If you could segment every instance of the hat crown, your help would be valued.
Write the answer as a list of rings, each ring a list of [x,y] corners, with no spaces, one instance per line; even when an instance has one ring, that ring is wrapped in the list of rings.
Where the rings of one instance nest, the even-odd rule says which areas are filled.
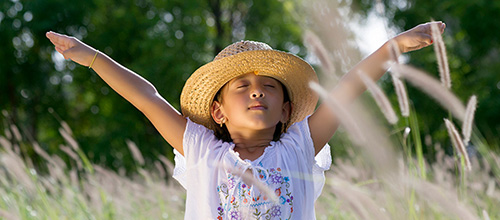
[[[295,55],[280,51],[274,50],[267,44],[253,41],[241,41],[232,44],[223,49],[214,59],[214,61],[208,63],[197,69],[189,78],[184,86],[181,96],[181,108],[183,115],[191,120],[208,128],[214,130],[218,127],[213,120],[211,114],[211,106],[217,93],[226,83],[235,78],[250,73],[258,72],[260,76],[271,77],[281,82],[287,89],[288,94],[293,107],[287,126],[302,120],[308,115],[313,114],[318,98],[316,94],[312,92],[308,86],[308,82],[312,81],[319,82],[313,68],[305,61]]]
[[[225,48],[220,52],[218,54],[214,59],[214,61],[240,53],[248,51],[259,50],[273,50],[270,46],[266,44],[261,42],[251,41],[240,41],[230,45]]]

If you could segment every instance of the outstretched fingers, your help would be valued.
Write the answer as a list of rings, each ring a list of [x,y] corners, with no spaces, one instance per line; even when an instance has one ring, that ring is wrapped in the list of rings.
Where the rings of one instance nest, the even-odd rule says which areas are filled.
[[[438,28],[440,34],[443,34],[446,27],[446,24],[441,21],[434,21],[426,23],[424,25],[426,29],[425,32],[431,35],[432,35],[433,31],[431,26],[434,25]]]
[[[50,31],[46,33],[46,36],[51,42],[52,43],[56,46],[62,44],[61,40],[62,36],[63,35]]]
[[[400,47],[400,52],[408,52],[420,49],[428,46],[434,43],[433,36],[432,26],[437,26],[439,31],[438,30],[437,34],[442,34],[446,26],[443,22],[439,21],[434,21],[422,24],[421,24],[403,33],[396,37],[398,43]]]
[[[73,61],[85,66],[89,66],[89,54],[95,54],[94,50],[81,42],[77,39],[73,37],[50,31],[46,33],[46,37],[51,41],[54,46],[56,51],[63,55],[65,59],[70,59]]]
[[[421,33],[417,35],[420,37],[420,41],[424,43],[420,46],[425,47],[431,45],[433,42],[432,35],[430,34],[425,33]]]
[[[63,49],[60,47],[56,46],[55,49],[56,51],[63,55],[65,59],[71,59],[66,55],[64,54],[69,50]]]
[[[445,27],[446,29],[446,24],[443,22],[439,21],[438,20],[437,25],[439,29],[441,34],[444,33]]]
[[[66,50],[74,46],[74,43],[72,38],[68,36],[60,34],[51,31],[46,33],[46,37],[53,43],[56,48],[56,50],[61,53]],[[58,51],[57,49],[58,47],[59,49]]]

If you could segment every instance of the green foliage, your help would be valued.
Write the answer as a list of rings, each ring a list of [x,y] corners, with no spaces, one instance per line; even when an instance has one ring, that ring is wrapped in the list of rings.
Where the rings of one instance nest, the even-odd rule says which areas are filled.
[[[231,0],[183,0],[163,1],[159,0],[91,1],[36,0],[23,1],[14,0],[0,2],[0,39],[4,44],[0,53],[0,109],[7,112],[0,128],[6,129],[9,123],[16,124],[30,140],[41,142],[43,148],[52,152],[60,152],[59,145],[64,143],[55,129],[61,121],[68,121],[83,151],[92,162],[105,165],[115,169],[123,167],[128,170],[135,170],[124,140],[130,139],[140,147],[149,165],[159,155],[165,155],[169,158],[173,158],[172,150],[146,118],[130,104],[117,94],[92,71],[69,61],[62,61],[44,34],[50,30],[74,36],[108,55],[121,64],[140,74],[155,85],[162,96],[178,109],[180,94],[185,81],[197,68],[208,62],[224,47],[233,42],[244,39],[263,41],[280,50],[291,51],[305,57],[305,49],[301,44],[301,31],[299,26],[293,22],[293,15],[289,5],[276,1],[254,0],[235,1]],[[26,156],[32,157],[32,150],[25,149]]]
[[[31,134],[27,137],[32,140],[42,137],[54,144],[50,147],[56,147],[61,141],[54,141],[53,130],[48,131],[47,128],[57,126],[58,122],[47,113],[48,106],[56,106],[60,109],[65,109],[67,105],[62,83],[55,85],[50,83],[54,76],[56,71],[51,59],[52,49],[48,47],[50,43],[43,38],[46,31],[51,27],[62,32],[64,29],[56,29],[56,24],[69,29],[75,29],[82,19],[84,12],[88,7],[88,3],[74,3],[70,2],[62,6],[63,1],[1,1],[0,6],[0,39],[3,43],[0,58],[3,62],[0,66],[0,100],[0,109],[8,111],[10,115],[8,118],[20,126],[22,132]],[[62,77],[65,73],[58,72],[58,76]],[[23,152],[29,152],[29,149],[23,149]]]
[[[384,16],[392,27],[401,30],[406,30],[420,23],[432,20],[440,20],[446,23],[447,27],[443,35],[448,56],[452,81],[452,91],[465,103],[474,93],[478,98],[478,106],[475,116],[475,122],[480,130],[486,135],[487,140],[491,142],[497,139],[500,126],[500,116],[497,112],[500,107],[500,76],[497,71],[500,66],[498,62],[500,40],[498,36],[500,32],[499,23],[494,19],[495,15],[500,9],[500,2],[492,2],[479,0],[469,1],[465,0],[419,1],[412,0],[406,1],[400,1],[382,0],[385,10]],[[439,107],[436,103],[416,89],[409,87],[409,95],[419,115],[421,128],[425,131],[424,134],[431,134],[438,143],[446,139],[442,118],[447,117],[447,112]],[[436,59],[433,49],[429,47],[419,51],[413,52],[408,55],[411,64],[428,72],[438,77]],[[375,10],[376,0],[354,0],[351,8],[355,9],[361,14],[367,15],[371,11]]]
[[[33,167],[29,159],[23,158],[18,153],[18,146],[9,144],[12,138],[0,136],[0,219],[110,219],[180,219],[184,215],[185,191],[175,180],[164,178],[172,172],[173,164],[167,160],[155,160],[156,170],[137,168],[139,172],[133,175],[125,176],[97,165],[88,163],[84,166],[67,166],[56,157],[38,148],[37,154],[44,158],[41,167]],[[428,170],[429,178],[424,180],[416,173],[410,157],[398,157],[401,163],[396,175],[378,176],[373,172],[379,164],[370,165],[364,162],[369,158],[360,154],[354,154],[341,158],[336,158],[337,162],[334,168],[326,173],[326,183],[315,205],[316,217],[320,219],[474,219],[487,213],[491,219],[498,219],[500,211],[497,207],[500,205],[500,193],[495,190],[500,168],[499,156],[491,152],[483,152],[487,157],[474,163],[470,172],[462,173],[460,181],[453,173],[454,157],[447,157],[441,152],[432,168]],[[473,140],[480,146],[480,150],[487,150],[479,133],[474,133]],[[85,164],[85,156],[80,154],[69,162]],[[67,144],[78,144],[72,135],[65,136]],[[49,173],[39,173],[40,168],[48,169]],[[37,142],[24,144],[36,148]],[[68,127],[62,124],[64,131],[69,131]],[[70,149],[71,152],[78,153],[79,149]]]

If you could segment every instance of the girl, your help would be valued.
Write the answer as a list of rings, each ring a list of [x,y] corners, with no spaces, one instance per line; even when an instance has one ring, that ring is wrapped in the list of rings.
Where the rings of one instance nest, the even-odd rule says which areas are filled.
[[[324,155],[329,159],[329,150],[320,152],[339,126],[338,119],[327,107],[322,105],[314,112],[318,97],[308,88],[308,82],[317,80],[316,74],[310,65],[294,55],[274,50],[264,43],[244,41],[230,45],[217,55],[214,60],[195,71],[187,81],[181,95],[181,114],[159,95],[154,86],[140,76],[117,63],[104,54],[74,38],[48,31],[46,35],[64,57],[93,69],[112,88],[144,113],[168,143],[173,146],[177,155],[174,175],[187,190],[185,219],[315,219],[314,203],[319,191],[313,177],[315,173],[321,174],[330,165],[328,160],[315,161],[315,155]],[[362,61],[345,75],[331,94],[340,104],[348,104],[366,90],[357,73],[361,71],[374,80],[378,80],[386,71],[386,63],[390,60],[389,43],[385,43],[382,47]],[[430,22],[417,26],[393,38],[401,52],[409,52],[432,44]],[[435,22],[443,32],[445,25],[441,22]]]

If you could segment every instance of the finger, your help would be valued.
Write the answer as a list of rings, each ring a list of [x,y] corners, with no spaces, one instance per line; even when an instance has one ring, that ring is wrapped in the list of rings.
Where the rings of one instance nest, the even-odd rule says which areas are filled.
[[[433,43],[432,36],[431,34],[423,33],[419,34],[419,35],[421,42],[425,43],[426,44],[425,46],[431,45]]]
[[[64,35],[50,31],[51,32],[47,32],[46,35],[53,44],[64,44],[68,42],[69,41],[69,37],[66,35]]]
[[[444,22],[440,21],[434,21],[432,22],[426,23],[430,25],[428,26],[435,24],[438,28],[442,35],[443,32],[444,34],[444,29],[446,28],[446,24]]]
[[[442,23],[440,27],[441,34],[442,32],[443,34],[446,27],[446,24],[444,23]]]
[[[48,39],[52,41],[52,40],[56,40],[55,39],[57,36],[56,37],[55,32],[49,31],[50,32],[46,32],[46,36]]]
[[[406,52],[418,50],[424,47],[424,46],[419,45],[419,46],[412,47],[406,48]]]
[[[55,48],[57,52],[58,52],[62,55],[63,55],[65,59],[68,59],[66,55],[65,57],[65,50],[57,46]]]
[[[46,37],[50,40],[52,44],[56,44],[55,39],[54,41],[54,36],[51,32],[47,32],[46,35]]]
[[[60,38],[56,35],[55,34],[54,32],[47,32],[46,35],[46,37],[50,40],[52,44],[57,45],[61,45],[61,43],[59,39],[57,38]]]
[[[46,36],[50,38],[60,38],[67,37],[69,36],[61,34],[51,31],[50,31],[46,33]]]

